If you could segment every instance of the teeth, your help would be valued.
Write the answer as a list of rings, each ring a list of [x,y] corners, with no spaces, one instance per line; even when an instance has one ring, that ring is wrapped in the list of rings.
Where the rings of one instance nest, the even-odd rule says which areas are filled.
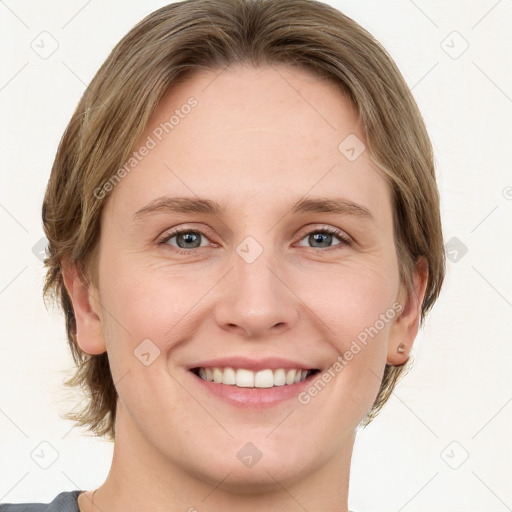
[[[304,369],[266,369],[255,372],[247,369],[234,369],[230,367],[223,368],[216,367],[212,368],[200,368],[198,373],[201,378],[210,382],[221,383],[228,385],[236,385],[237,387],[254,388],[269,388],[275,386],[289,385],[304,381],[311,372]]]
[[[232,369],[234,368],[225,368],[223,374],[223,384],[231,385],[235,385],[236,383],[236,372]]]
[[[286,379],[286,375],[284,369],[276,369],[274,373],[274,385],[276,386],[280,386],[285,385]]]
[[[236,372],[236,386],[241,387],[254,387],[254,372],[244,369],[238,369]]]
[[[213,371],[213,378],[214,382],[218,383],[222,383],[223,381],[223,372],[218,368],[214,368]]]
[[[294,383],[295,375],[297,370],[293,369],[290,370],[289,369],[286,375],[286,384],[289,385]]]
[[[254,381],[254,387],[266,388],[273,387],[274,383],[274,378],[273,371],[269,369],[259,371],[255,374]]]

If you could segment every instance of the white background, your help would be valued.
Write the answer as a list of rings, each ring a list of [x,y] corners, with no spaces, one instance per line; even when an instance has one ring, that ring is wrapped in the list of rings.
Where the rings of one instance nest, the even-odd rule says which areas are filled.
[[[424,115],[435,148],[445,241],[456,237],[468,250],[457,262],[447,261],[447,276],[443,292],[414,348],[415,367],[401,382],[380,416],[366,429],[360,432],[354,450],[349,505],[358,512],[497,511],[512,510],[512,339],[512,273],[509,266],[512,249],[512,67],[512,0],[451,1],[411,0],[384,1],[329,1],[370,31],[385,46],[399,66]],[[41,203],[58,142],[82,93],[116,42],[141,18],[167,1],[1,1],[0,6],[0,122],[1,160],[0,218],[2,237],[0,288],[1,323],[0,372],[0,502],[50,501],[62,490],[93,489],[103,482],[110,466],[112,444],[89,436],[58,416],[73,407],[61,383],[72,367],[61,314],[46,310],[42,300],[43,266],[31,250],[42,237]],[[58,452],[58,459],[46,470],[38,466],[30,454],[45,440]],[[32,49],[45,30],[58,42],[58,49],[45,60]]]

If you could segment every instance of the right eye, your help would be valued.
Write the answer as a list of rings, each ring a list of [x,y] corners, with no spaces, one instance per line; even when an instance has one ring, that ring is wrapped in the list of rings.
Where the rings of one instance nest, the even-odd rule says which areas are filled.
[[[179,230],[173,230],[165,234],[157,243],[160,245],[167,245],[175,248],[173,250],[182,254],[190,254],[196,252],[196,250],[202,247],[208,246],[208,244],[202,244],[201,238],[208,240],[205,234],[201,231],[189,229],[181,229]],[[175,239],[175,243],[169,243]]]

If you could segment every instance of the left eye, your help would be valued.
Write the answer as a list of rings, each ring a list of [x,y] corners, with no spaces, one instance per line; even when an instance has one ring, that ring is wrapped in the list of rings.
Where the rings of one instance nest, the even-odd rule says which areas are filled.
[[[208,239],[205,234],[200,231],[194,230],[181,230],[166,234],[159,242],[159,244],[165,244],[176,248],[176,251],[182,253],[189,253],[201,247],[208,246]],[[341,242],[333,245],[335,246],[351,245],[351,239],[340,230],[331,228],[324,228],[315,230],[310,232],[299,241],[307,240],[307,243],[314,244],[319,244],[319,246],[310,248],[316,249],[329,248],[333,247],[332,242],[335,237]],[[205,243],[201,243],[201,237]],[[170,242],[175,239],[175,243]]]
[[[334,238],[338,238],[341,242],[333,245],[336,246],[350,245],[351,243],[350,238],[341,231],[337,229],[329,228],[324,228],[322,229],[313,231],[308,234],[303,238],[301,240],[307,239],[307,242],[311,244],[320,244],[320,247],[311,247],[315,249],[328,248],[333,247],[330,245]]]

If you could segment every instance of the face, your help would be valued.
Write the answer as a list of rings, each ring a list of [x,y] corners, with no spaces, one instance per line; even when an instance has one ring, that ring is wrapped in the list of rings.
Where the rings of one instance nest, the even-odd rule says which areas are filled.
[[[133,450],[210,482],[218,482],[229,474],[229,485],[235,486],[250,482],[260,485],[296,480],[321,468],[334,467],[358,425],[375,400],[398,320],[397,300],[401,294],[394,241],[390,187],[364,151],[358,156],[366,139],[356,111],[335,85],[298,68],[282,65],[274,68],[242,66],[196,74],[169,90],[157,107],[138,146],[140,159],[115,188],[103,211],[98,259],[98,289],[92,289],[102,333],[93,341],[107,350],[118,393],[118,429],[131,438]],[[93,336],[81,335],[84,351]]]

